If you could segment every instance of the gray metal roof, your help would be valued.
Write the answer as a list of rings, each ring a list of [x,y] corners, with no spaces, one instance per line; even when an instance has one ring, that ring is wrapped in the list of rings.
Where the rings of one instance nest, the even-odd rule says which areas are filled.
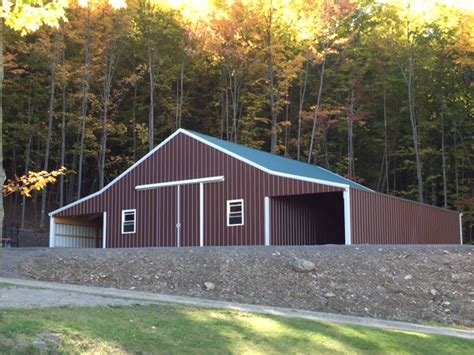
[[[301,162],[274,154],[250,148],[193,131],[188,131],[191,133],[210,143],[252,162],[269,170],[281,173],[295,175],[306,178],[316,179],[330,182],[349,185],[354,188],[370,191],[372,190],[364,186],[318,166]]]

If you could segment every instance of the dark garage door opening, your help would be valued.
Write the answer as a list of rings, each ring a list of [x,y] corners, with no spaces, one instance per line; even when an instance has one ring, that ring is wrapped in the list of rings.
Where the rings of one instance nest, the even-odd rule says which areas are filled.
[[[307,245],[330,244],[345,244],[344,227],[344,205],[342,192],[331,192],[329,193],[321,193],[287,196],[271,197],[270,201],[270,233],[271,245]]]

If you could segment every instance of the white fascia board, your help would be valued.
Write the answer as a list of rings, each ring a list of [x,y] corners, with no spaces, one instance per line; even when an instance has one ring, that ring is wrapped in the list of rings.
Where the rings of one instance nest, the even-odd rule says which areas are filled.
[[[97,196],[109,189],[113,185],[129,173],[149,157],[180,133],[185,133],[186,131],[180,128],[154,148],[146,154],[140,159],[132,165],[121,174],[100,190],[94,193],[69,204],[49,213],[49,216],[52,216],[58,213],[74,206]]]
[[[207,183],[220,182],[224,181],[224,176],[215,176],[211,177],[183,180],[172,181],[157,183],[141,185],[138,185],[134,188],[138,191],[157,189],[162,187],[179,186],[185,185]]]
[[[298,180],[330,186],[338,187],[344,189],[349,188],[349,185],[347,184],[336,183],[318,179],[311,178],[285,173],[279,172],[272,170],[268,169],[245,158],[239,155],[227,150],[200,137],[195,135],[191,132],[183,130],[183,133],[203,143],[232,157],[256,168],[271,175],[283,177]]]

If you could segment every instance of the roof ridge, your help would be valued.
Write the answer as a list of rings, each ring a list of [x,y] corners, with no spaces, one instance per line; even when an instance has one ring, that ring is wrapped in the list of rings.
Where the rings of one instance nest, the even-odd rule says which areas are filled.
[[[343,179],[346,184],[349,184],[356,188],[373,191],[373,190],[359,183],[348,178],[331,171],[320,166],[311,164],[288,157],[276,154],[250,147],[237,143],[227,140],[222,139],[203,133],[191,130],[181,129],[183,131],[198,135],[203,139],[210,141],[211,144],[213,139],[224,143],[227,145],[231,145],[238,149],[244,149],[261,154],[267,155],[273,159],[276,158],[276,159],[285,160],[292,164],[296,164],[300,166],[305,169],[311,168],[316,170],[317,169],[338,178],[339,179]],[[297,170],[292,174],[299,176],[303,176],[298,174]],[[233,153],[243,157],[242,155],[237,152],[231,152]],[[221,147],[222,149],[226,149],[226,147]],[[259,165],[266,166],[259,163]]]

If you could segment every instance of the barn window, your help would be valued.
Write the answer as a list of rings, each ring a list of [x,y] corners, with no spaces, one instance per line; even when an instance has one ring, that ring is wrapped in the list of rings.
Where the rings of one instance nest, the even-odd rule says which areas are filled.
[[[244,225],[244,202],[243,198],[238,200],[228,200],[227,203],[227,226],[239,226]]]
[[[130,234],[135,233],[136,229],[136,212],[135,208],[130,210],[122,210],[122,234]]]

